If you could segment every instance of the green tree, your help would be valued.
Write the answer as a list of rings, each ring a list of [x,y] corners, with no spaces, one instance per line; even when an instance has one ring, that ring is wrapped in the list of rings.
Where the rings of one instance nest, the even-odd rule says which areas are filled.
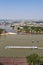
[[[20,27],[17,27],[17,32],[19,35],[20,31]]]
[[[0,65],[3,65],[1,62]]]
[[[30,30],[28,26],[23,26],[23,29],[27,34]]]
[[[20,27],[17,27],[17,30],[20,30]]]
[[[0,29],[0,34],[2,34],[4,30],[2,29]]]
[[[28,64],[31,65],[33,64],[34,65],[39,63],[40,61],[40,56],[37,54],[32,54],[26,57],[27,61]]]

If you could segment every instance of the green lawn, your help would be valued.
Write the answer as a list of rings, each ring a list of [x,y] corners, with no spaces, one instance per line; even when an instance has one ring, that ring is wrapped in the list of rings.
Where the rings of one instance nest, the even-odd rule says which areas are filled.
[[[4,36],[6,35],[0,37],[0,57],[14,57],[12,56],[17,57],[24,57],[30,54],[31,53],[37,53],[41,55],[43,55],[43,50],[33,49],[5,49],[5,46],[38,46],[43,47],[43,35],[38,35],[40,34],[36,35],[8,35]],[[35,40],[34,41],[34,42],[31,41]],[[38,41],[39,41],[39,42],[38,43]]]

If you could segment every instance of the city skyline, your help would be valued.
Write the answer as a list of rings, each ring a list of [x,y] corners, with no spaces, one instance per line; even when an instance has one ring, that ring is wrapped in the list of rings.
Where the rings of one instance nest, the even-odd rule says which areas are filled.
[[[0,0],[0,19],[34,19],[37,20],[35,19],[39,20],[43,20],[43,0]]]

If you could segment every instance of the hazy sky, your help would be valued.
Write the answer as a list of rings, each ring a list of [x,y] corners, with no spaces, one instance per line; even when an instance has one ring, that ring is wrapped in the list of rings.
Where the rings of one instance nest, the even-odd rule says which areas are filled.
[[[0,19],[43,19],[43,0],[0,0]]]

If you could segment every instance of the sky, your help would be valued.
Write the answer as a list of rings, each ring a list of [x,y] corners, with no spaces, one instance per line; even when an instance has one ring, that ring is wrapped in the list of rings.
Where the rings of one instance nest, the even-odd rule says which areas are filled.
[[[43,0],[0,0],[0,19],[32,19],[39,20],[43,20]]]

